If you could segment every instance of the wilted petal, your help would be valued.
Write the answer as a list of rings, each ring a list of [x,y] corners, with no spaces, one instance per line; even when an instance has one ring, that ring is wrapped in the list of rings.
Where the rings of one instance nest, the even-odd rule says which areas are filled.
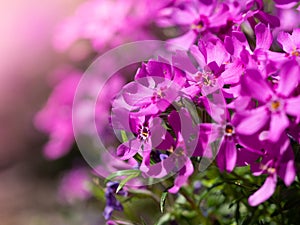
[[[248,201],[249,205],[254,206],[256,206],[260,204],[270,198],[273,194],[275,192],[276,186],[277,181],[276,174],[272,175],[269,175],[262,186],[261,186],[259,190],[258,190],[253,194],[249,197]]]

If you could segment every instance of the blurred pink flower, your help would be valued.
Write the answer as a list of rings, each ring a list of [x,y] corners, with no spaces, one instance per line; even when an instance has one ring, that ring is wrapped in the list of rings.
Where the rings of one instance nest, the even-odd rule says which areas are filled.
[[[91,193],[89,185],[90,179],[89,174],[87,169],[82,167],[83,168],[76,168],[70,171],[69,171],[63,176],[59,187],[58,194],[60,201],[71,204],[79,200],[84,200],[88,199],[91,195]]]
[[[136,40],[152,38],[148,29],[144,29],[144,27],[151,24],[152,19],[156,14],[159,8],[167,3],[158,0],[149,2],[149,0],[144,1],[130,0],[125,1],[119,0],[112,1],[108,0],[90,0],[81,5],[73,16],[64,21],[58,28],[57,34],[54,39],[54,46],[59,50],[63,51],[70,47],[76,40],[83,39],[91,40],[93,48],[97,51],[101,51],[105,48],[115,46],[121,43]]]
[[[55,87],[48,100],[45,106],[42,110],[38,112],[35,118],[35,124],[38,129],[50,135],[48,143],[44,147],[43,152],[46,158],[53,160],[61,157],[68,153],[74,141],[73,129],[72,124],[72,107],[75,91],[80,79],[80,75],[78,71],[73,71],[70,75],[65,78]]]

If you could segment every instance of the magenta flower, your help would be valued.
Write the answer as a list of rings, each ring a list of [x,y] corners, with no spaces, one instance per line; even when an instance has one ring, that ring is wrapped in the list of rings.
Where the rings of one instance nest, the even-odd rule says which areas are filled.
[[[225,36],[224,44],[226,49],[231,55],[231,59],[232,63],[227,64],[223,76],[233,79],[232,81],[236,83],[239,81],[240,75],[244,73],[247,68],[255,68],[259,69],[265,78],[266,74],[273,73],[276,69],[285,59],[284,54],[275,52],[269,50],[273,42],[273,38],[270,27],[262,23],[258,23],[254,28],[255,35],[256,39],[256,45],[253,51],[248,42],[244,33],[236,31],[229,36]],[[239,76],[235,75],[239,73]]]
[[[76,88],[78,84],[81,76],[77,73],[73,73],[75,74],[70,75],[64,79],[55,87],[44,108],[39,112],[37,114],[35,118],[35,124],[38,129],[50,135],[49,140],[44,147],[43,152],[46,158],[53,160],[59,158],[63,156],[69,152],[74,142],[74,138],[72,122],[72,106]]]
[[[166,63],[156,61],[152,60],[142,66],[138,71],[135,77],[136,81],[128,84],[123,88],[122,92],[122,96],[124,100],[130,107],[129,111],[134,111],[135,116],[142,115],[155,115],[166,110],[173,102],[179,95],[182,87],[185,83],[185,76],[184,72]]]
[[[251,206],[256,206],[270,198],[273,194],[275,192],[277,180],[277,175],[283,180],[286,186],[289,186],[294,181],[296,174],[294,162],[294,157],[292,148],[289,141],[286,137],[282,137],[277,143],[268,143],[266,146],[266,153],[260,163],[252,164],[251,167],[254,175],[258,176],[262,174],[267,174],[267,177],[263,185],[253,194],[249,197],[248,201]]]
[[[91,192],[91,188],[89,183],[90,181],[90,177],[87,169],[85,168],[75,168],[65,174],[62,179],[59,186],[58,195],[61,201],[64,202],[71,204],[74,203],[79,200],[85,200],[91,197],[92,193]]]
[[[175,135],[175,139],[168,131],[164,136],[162,142],[155,148],[161,152],[160,157],[161,161],[153,165],[148,165],[148,170],[144,172],[148,177],[157,178],[162,178],[176,173],[176,177],[174,181],[174,185],[167,192],[173,193],[177,193],[182,186],[186,183],[194,171],[193,165],[190,158],[194,150],[195,152],[196,142],[190,143],[187,141],[191,136],[196,135],[198,131],[196,129],[197,127],[192,128],[192,122],[188,112],[186,109],[181,109],[180,112],[173,111],[172,113],[168,115],[168,120],[169,124],[173,129]]]
[[[298,0],[274,0],[275,4],[276,7],[281,8],[288,9],[294,7],[296,4],[297,6]]]
[[[60,51],[64,51],[77,41],[82,40],[88,40],[91,42],[93,49],[99,52],[104,50],[110,47],[114,47],[122,43],[135,40],[144,40],[153,37],[149,29],[144,29],[148,27],[156,16],[158,10],[164,7],[164,5],[168,4],[168,1],[151,1],[147,0],[143,1],[129,0],[125,1],[119,0],[112,1],[108,0],[88,0],[80,5],[73,16],[67,19],[58,27],[54,42],[55,47]]]
[[[235,168],[237,161],[238,150],[236,146],[239,142],[239,134],[236,130],[236,125],[237,127],[239,121],[234,118],[232,121],[227,111],[226,115],[224,114],[221,116],[216,116],[212,113],[211,115],[216,123],[208,124],[204,123],[200,125],[200,133],[199,140],[201,140],[200,146],[205,146],[207,150],[211,152],[213,151],[208,149],[210,149],[210,144],[213,142],[219,141],[219,145],[217,150],[216,161],[219,168],[222,171],[226,170],[227,172],[231,172]],[[205,128],[206,132],[202,134],[201,129]],[[213,104],[210,104],[210,107],[221,107],[219,106],[213,106]],[[243,151],[250,151],[247,149],[243,149]]]
[[[293,30],[292,34],[290,34],[286,32],[281,31],[278,35],[278,36],[277,40],[283,49],[287,54],[287,56],[297,57],[300,56],[300,28],[297,28]]]
[[[293,116],[299,119],[300,101],[300,97],[293,97],[292,94],[298,84],[299,74],[299,66],[295,61],[292,61],[285,63],[279,72],[280,81],[276,90],[272,89],[257,70],[247,70],[241,81],[241,95],[248,96],[257,100],[258,102],[258,108],[247,110],[243,113],[246,116],[237,127],[237,131],[242,134],[249,135],[253,134],[261,129],[264,125],[269,124],[268,139],[274,142],[278,140],[286,128],[290,125],[290,121],[287,115]]]
[[[222,26],[226,25],[227,21],[229,17],[229,7],[224,3],[220,3],[217,1],[212,1],[208,2],[195,0],[187,1],[178,1],[173,5],[161,11],[161,17],[158,21],[159,25],[166,27],[175,25],[179,27],[186,32],[186,33],[179,37],[172,39],[170,39],[167,41],[176,46],[176,45],[185,49],[189,49],[195,41],[199,34],[214,29],[218,29]]]
[[[136,117],[128,112],[127,110],[120,108],[115,108],[113,111],[113,120],[114,128],[120,130],[127,131],[131,134],[131,138],[126,142],[122,143],[117,149],[117,157],[122,160],[126,160],[132,158],[137,154],[139,154],[144,158],[140,166],[140,170],[147,171],[147,167],[150,163],[150,158],[152,149],[160,144],[162,140],[166,130],[162,127],[162,121],[159,117],[144,116]]]
[[[229,60],[229,55],[226,51],[221,41],[218,39],[207,36],[207,41],[205,37],[202,41],[199,41],[199,47],[195,46],[191,46],[191,53],[196,60],[197,64],[197,68],[192,65],[191,61],[188,57],[186,53],[177,54],[174,58],[176,61],[175,65],[177,65],[186,70],[187,74],[187,79],[188,83],[182,91],[189,96],[194,97],[200,93],[205,96],[214,92],[222,88],[224,84],[224,81],[220,74],[224,71],[224,66]]]

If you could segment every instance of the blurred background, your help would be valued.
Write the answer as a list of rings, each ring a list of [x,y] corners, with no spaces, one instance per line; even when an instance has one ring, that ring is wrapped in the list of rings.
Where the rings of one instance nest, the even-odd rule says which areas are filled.
[[[80,0],[45,0],[41,1],[35,0],[16,0],[6,1],[0,0],[0,7],[0,90],[0,193],[0,225],[63,224],[94,224],[93,219],[100,225],[99,218],[99,212],[94,212],[87,204],[72,206],[62,206],[57,197],[57,184],[61,178],[58,172],[61,168],[69,168],[64,164],[68,160],[48,161],[42,155],[42,147],[47,140],[47,136],[36,130],[32,122],[35,114],[43,107],[50,92],[49,82],[49,74],[60,64],[65,60],[63,54],[56,53],[52,47],[53,35],[58,23],[73,13]],[[70,211],[75,212],[70,215]]]

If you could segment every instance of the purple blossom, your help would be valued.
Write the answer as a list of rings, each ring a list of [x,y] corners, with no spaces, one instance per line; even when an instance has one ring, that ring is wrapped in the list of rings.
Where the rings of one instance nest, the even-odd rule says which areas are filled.
[[[119,183],[115,182],[108,182],[106,186],[105,195],[106,201],[106,205],[104,210],[103,213],[104,218],[107,220],[110,218],[114,210],[121,211],[123,210],[123,206],[122,205],[117,199],[115,196],[116,195],[116,191],[118,187]],[[118,192],[118,195],[123,196],[127,196],[128,192],[122,189]]]
[[[154,36],[145,27],[150,25],[159,9],[163,8],[169,1],[153,1],[145,0],[141,1],[133,0],[124,1],[120,0],[113,1],[107,0],[89,0],[80,5],[73,16],[67,19],[62,23],[58,27],[56,35],[54,39],[54,45],[57,50],[64,51],[72,45],[80,40],[89,40],[91,43],[94,50],[101,51],[109,47],[113,47],[126,41],[141,40],[148,39]]]
[[[145,116],[137,117],[130,115],[128,111],[127,111],[122,108],[115,108],[113,112],[114,128],[129,132],[132,137],[128,141],[123,143],[118,146],[116,153],[117,157],[123,160],[126,160],[131,158],[138,154],[142,156],[143,160],[140,166],[140,170],[146,170],[150,162],[150,158],[152,149],[160,144],[166,131],[162,126],[162,122],[160,118],[156,117]]]
[[[300,56],[300,28],[297,28],[293,30],[292,34],[282,31],[278,34],[277,42],[278,40],[278,42],[286,53],[288,54],[288,56],[296,57]]]
[[[263,157],[260,163],[256,163],[251,166],[253,174],[257,176],[263,174],[267,174],[267,177],[263,185],[253,194],[249,197],[248,201],[251,206],[256,206],[265,201],[272,196],[275,191],[276,187],[277,179],[277,175],[283,180],[286,186],[289,186],[294,181],[296,174],[294,162],[294,158],[293,151],[290,144],[288,139],[286,137],[282,137],[277,143],[267,143],[265,147],[266,153]]]
[[[173,111],[168,117],[168,121],[170,125],[174,130],[175,135],[175,139],[169,132],[165,135],[160,145],[156,147],[158,150],[165,153],[161,154],[161,160],[159,163],[152,165],[148,165],[147,171],[145,171],[145,175],[149,177],[156,178],[161,178],[166,177],[175,173],[176,177],[174,181],[174,185],[168,190],[171,193],[177,193],[182,186],[186,183],[194,171],[193,165],[189,157],[194,153],[197,142],[197,140],[190,142],[186,141],[189,140],[191,136],[197,135],[197,127],[192,128],[192,122],[188,112],[186,109],[181,109],[180,112]]]
[[[275,4],[275,6],[279,8],[288,9],[294,7],[297,3],[299,1],[295,0],[274,0]]]
[[[147,64],[143,64],[141,68],[137,72],[135,79],[137,81],[128,84],[123,88],[122,93],[122,97],[126,103],[130,106],[130,111],[135,111],[134,115],[155,115],[166,110],[179,95],[180,94],[180,90],[185,83],[185,77],[184,72],[174,67],[167,63],[151,60]]]
[[[228,19],[230,15],[229,8],[227,4],[216,1],[205,2],[205,1],[192,0],[190,1],[181,1],[175,2],[175,4],[160,11],[161,17],[158,21],[159,25],[166,27],[175,25],[186,31],[182,36],[173,39],[169,39],[168,42],[176,46],[176,45],[185,49],[189,49],[195,41],[199,34],[226,25]]]
[[[247,110],[243,113],[246,117],[238,126],[236,130],[242,134],[250,135],[260,130],[265,124],[269,123],[268,139],[274,142],[278,140],[285,130],[291,123],[287,115],[294,116],[298,119],[299,117],[299,110],[300,98],[292,96],[293,92],[298,84],[299,74],[299,67],[297,63],[291,60],[282,67],[279,73],[280,81],[276,90],[272,89],[257,70],[247,70],[241,81],[241,95],[252,97],[258,101],[258,108]]]

